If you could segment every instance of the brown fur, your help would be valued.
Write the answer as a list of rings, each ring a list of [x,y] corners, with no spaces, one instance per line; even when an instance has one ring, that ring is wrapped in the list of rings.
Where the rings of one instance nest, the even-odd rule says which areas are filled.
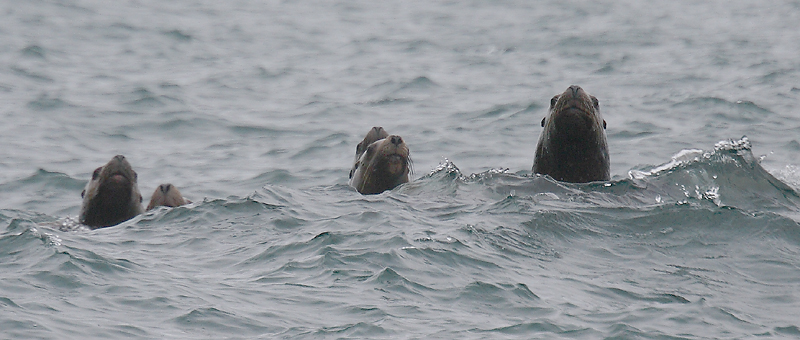
[[[361,194],[377,194],[392,189],[400,184],[408,182],[411,165],[408,148],[401,137],[396,135],[389,135],[380,127],[374,127],[357,147],[356,152],[356,161],[350,173],[350,185],[357,189]]]

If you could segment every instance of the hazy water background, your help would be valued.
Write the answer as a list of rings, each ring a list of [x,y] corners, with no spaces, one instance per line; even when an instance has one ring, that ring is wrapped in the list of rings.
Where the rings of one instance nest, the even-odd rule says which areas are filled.
[[[800,334],[800,170],[800,1],[707,1],[437,1],[4,1],[0,1],[0,274],[0,332],[3,338],[85,339],[90,338],[191,339],[202,338],[565,338],[682,339],[797,338]],[[599,98],[607,124],[614,181],[608,184],[564,185],[530,174],[534,151],[549,98],[575,83]],[[97,230],[56,227],[78,216],[80,192],[93,171],[117,153],[126,155],[139,175],[141,191],[147,198],[159,183],[173,182],[195,205],[154,211],[118,226]],[[412,151],[416,181],[382,195],[362,196],[346,185],[355,146],[372,125],[403,136]]]

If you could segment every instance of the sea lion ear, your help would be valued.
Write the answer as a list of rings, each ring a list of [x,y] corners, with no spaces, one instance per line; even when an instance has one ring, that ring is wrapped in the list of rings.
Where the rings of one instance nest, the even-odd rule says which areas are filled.
[[[352,179],[355,171],[358,167],[359,166],[359,162],[356,162],[353,168],[351,169],[349,174],[349,178]]]
[[[603,120],[603,128],[606,129],[607,124],[605,120]]]
[[[541,122],[541,126],[544,127],[545,125],[545,123],[546,117],[544,117]]]
[[[139,198],[140,203],[144,202],[143,201],[143,198],[141,194],[140,193]]]
[[[81,193],[81,198],[84,198],[86,190],[84,189]]]

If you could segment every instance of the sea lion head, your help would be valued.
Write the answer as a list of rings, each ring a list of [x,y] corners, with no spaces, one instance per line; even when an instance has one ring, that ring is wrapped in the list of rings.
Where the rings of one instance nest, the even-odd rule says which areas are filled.
[[[408,182],[411,165],[408,148],[401,137],[396,135],[389,135],[381,127],[375,127],[370,131],[362,142],[357,148],[357,159],[351,171],[351,185],[363,194],[376,194],[393,188],[400,184]],[[373,138],[381,138],[370,142]],[[364,146],[360,155],[358,152]]]
[[[609,158],[607,142],[605,132],[606,124],[601,115],[597,98],[588,94],[580,86],[572,85],[560,95],[556,95],[551,99],[549,113],[542,121],[543,132],[540,137],[534,161],[533,172],[548,175],[559,181],[580,183],[610,179]]]
[[[146,210],[151,210],[159,206],[176,207],[191,203],[191,201],[185,199],[180,192],[174,185],[168,183],[166,184],[162,184],[157,187],[152,195]]]
[[[606,128],[606,124],[601,115],[599,109],[599,102],[597,98],[584,91],[580,86],[572,85],[560,95],[556,95],[551,99],[548,117],[543,118],[542,122],[542,126],[553,133],[572,139],[584,139]]]
[[[80,222],[94,228],[111,226],[125,221],[143,212],[141,204],[142,198],[138,188],[138,176],[124,156],[116,155],[106,164],[98,168],[93,172],[92,177],[81,194],[83,199],[80,217]]]
[[[389,136],[387,132],[381,127],[373,127],[367,134],[363,140],[356,146],[356,162],[360,156],[364,153],[369,145],[378,140],[383,139]]]

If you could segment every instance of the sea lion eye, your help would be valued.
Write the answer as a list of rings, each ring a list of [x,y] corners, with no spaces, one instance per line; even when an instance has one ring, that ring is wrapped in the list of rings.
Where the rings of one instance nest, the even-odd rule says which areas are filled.
[[[546,118],[547,117],[543,118],[541,122],[541,126],[544,127],[545,125]]]
[[[607,125],[605,120],[603,120],[603,127],[605,130]]]
[[[360,155],[360,154],[364,153],[365,149],[367,146],[363,140],[362,142],[357,145],[356,148],[356,155]]]
[[[367,148],[366,153],[367,157],[371,157],[372,153],[373,154],[376,147],[376,144],[372,144]]]
[[[591,97],[594,108],[599,110],[599,102],[597,98],[593,96]]]
[[[86,190],[84,189],[81,193],[81,198],[84,198]]]
[[[556,104],[559,97],[559,95],[555,95],[555,96],[551,98],[550,105],[551,110],[555,105]]]
[[[98,179],[97,178],[102,170],[102,167],[97,167],[99,168],[95,169],[92,175],[92,180]]]
[[[138,181],[138,175],[134,170],[133,172],[133,177],[134,181]]]

